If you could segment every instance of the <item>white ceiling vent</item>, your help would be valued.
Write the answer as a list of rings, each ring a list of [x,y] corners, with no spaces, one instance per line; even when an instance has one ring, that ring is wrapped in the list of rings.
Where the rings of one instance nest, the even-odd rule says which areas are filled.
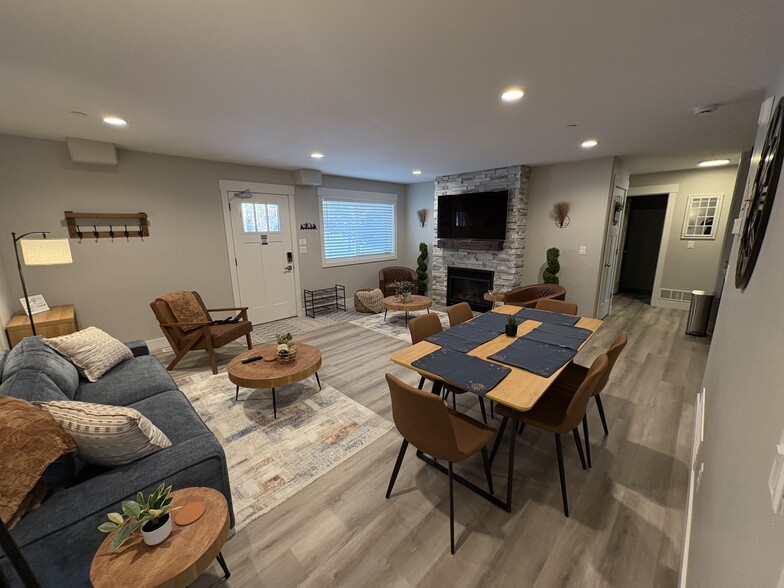
[[[117,166],[118,160],[115,146],[111,143],[69,137],[66,139],[71,160],[75,163],[109,166]]]

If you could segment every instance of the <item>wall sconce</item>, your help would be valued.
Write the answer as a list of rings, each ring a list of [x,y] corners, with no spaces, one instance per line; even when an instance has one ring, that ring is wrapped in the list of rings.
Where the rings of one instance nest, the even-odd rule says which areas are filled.
[[[556,202],[553,206],[550,216],[555,219],[555,223],[558,228],[564,228],[570,224],[570,219],[568,215],[570,207],[569,202]]]
[[[427,222],[428,210],[426,209],[421,209],[417,211],[417,215],[419,220],[420,226],[423,228],[427,226]]]

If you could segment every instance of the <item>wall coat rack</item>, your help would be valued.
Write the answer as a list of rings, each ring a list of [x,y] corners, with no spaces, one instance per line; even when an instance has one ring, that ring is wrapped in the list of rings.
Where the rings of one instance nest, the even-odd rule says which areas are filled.
[[[128,240],[132,237],[143,239],[149,235],[148,215],[144,212],[134,213],[102,213],[65,211],[65,216],[70,238],[79,239],[79,243],[84,238],[91,238],[96,240],[104,238],[124,238]]]

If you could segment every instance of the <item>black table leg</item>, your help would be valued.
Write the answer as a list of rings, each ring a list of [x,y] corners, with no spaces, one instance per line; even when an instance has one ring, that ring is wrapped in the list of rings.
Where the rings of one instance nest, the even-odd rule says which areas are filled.
[[[405,313],[405,325],[407,329],[408,319],[408,310],[406,310]]]
[[[238,395],[240,386],[238,385],[236,386],[235,397],[235,401],[239,400],[238,399]]]
[[[219,552],[216,558],[224,573],[224,579],[228,579],[229,578],[231,574],[226,563],[224,558],[221,552]]]
[[[274,417],[276,420],[276,394],[274,386],[272,389],[273,405],[273,411]]]
[[[320,391],[322,388],[319,377],[318,372],[315,372],[315,375],[319,388]]]
[[[388,309],[385,309],[384,314],[384,319],[383,319],[385,323],[387,317],[387,313]]]

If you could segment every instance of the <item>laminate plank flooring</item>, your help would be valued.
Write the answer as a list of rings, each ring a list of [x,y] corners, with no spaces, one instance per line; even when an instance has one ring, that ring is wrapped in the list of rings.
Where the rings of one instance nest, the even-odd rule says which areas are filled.
[[[636,586],[676,586],[682,551],[694,398],[700,386],[710,340],[685,336],[686,311],[650,307],[629,297],[616,297],[612,314],[576,359],[585,366],[606,349],[619,331],[627,332],[629,341],[602,396],[611,434],[605,438],[594,402],[588,407],[593,469],[582,471],[572,439],[564,438],[565,467],[571,518],[563,517],[553,435],[529,428],[517,440],[512,514],[505,512],[456,484],[455,489],[457,554],[449,552],[449,510],[447,478],[415,458],[410,447],[390,500],[383,498],[402,438],[394,429],[232,537],[222,551],[232,572],[226,587],[351,586]],[[418,375],[387,360],[391,353],[406,346],[404,342],[343,322],[296,337],[323,350],[321,379],[385,418],[393,419],[383,373],[389,372],[416,386]],[[505,496],[507,443],[505,439],[493,468],[497,495]],[[455,466],[456,471],[484,486],[479,456]],[[173,374],[175,378],[208,368],[206,358],[193,353]],[[216,563],[193,585],[201,588],[222,583],[221,571]],[[482,418],[475,396],[458,395],[458,410]],[[244,347],[237,343],[222,350],[219,360],[223,365]]]

